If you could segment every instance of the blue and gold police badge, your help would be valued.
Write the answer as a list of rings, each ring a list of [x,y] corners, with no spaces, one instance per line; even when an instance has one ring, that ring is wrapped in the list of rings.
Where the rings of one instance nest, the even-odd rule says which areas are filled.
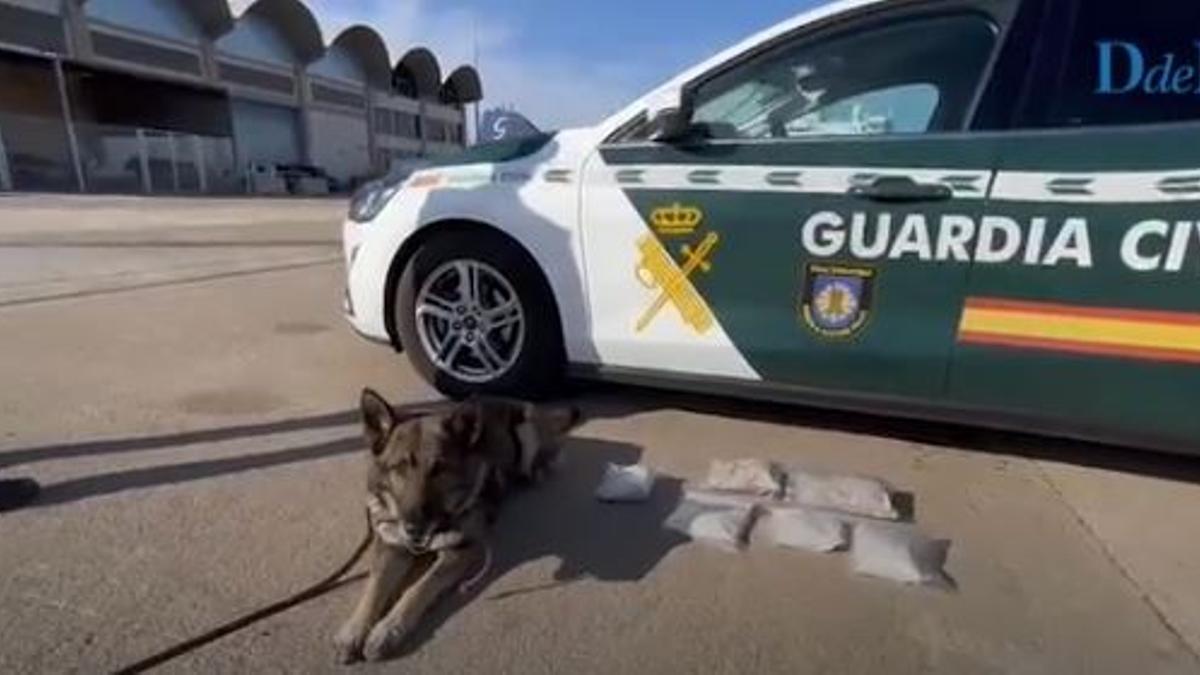
[[[859,334],[869,323],[874,295],[874,285],[877,273],[874,268],[852,265],[815,263],[807,265],[800,302],[800,310],[805,322],[811,330],[822,337],[834,339],[850,339]]]

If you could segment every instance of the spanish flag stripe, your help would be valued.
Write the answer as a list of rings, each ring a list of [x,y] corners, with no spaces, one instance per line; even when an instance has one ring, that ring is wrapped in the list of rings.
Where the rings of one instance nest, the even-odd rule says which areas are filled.
[[[1056,340],[1078,341],[1101,344],[1123,345],[1200,351],[1200,325],[1195,326],[1094,318],[1076,316],[994,311],[990,310],[968,310],[963,319],[961,329],[965,332],[977,332]]]
[[[964,333],[961,338],[964,343],[974,345],[1031,350],[1060,352],[1099,356],[1117,357],[1168,362],[1176,362],[1200,364],[1200,351],[1186,351],[1106,345],[1075,341],[1055,340],[1047,340],[981,333]]]
[[[1071,352],[1094,355],[1200,363],[1200,315],[1170,312],[1082,307],[1050,303],[1037,303],[971,297],[966,303],[959,330],[959,341],[964,343],[1017,348]]]
[[[1035,302],[990,298],[968,298],[966,305],[968,310],[1004,310],[1028,313],[1120,319],[1161,323],[1174,323],[1200,326],[1200,314],[1179,312],[1114,308],[1090,307],[1051,303]]]

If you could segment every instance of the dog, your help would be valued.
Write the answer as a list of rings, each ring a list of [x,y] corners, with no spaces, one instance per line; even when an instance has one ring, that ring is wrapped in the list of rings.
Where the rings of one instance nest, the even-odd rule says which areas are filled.
[[[463,583],[475,569],[478,582],[491,560],[486,537],[506,497],[517,487],[538,482],[557,463],[560,441],[582,421],[579,410],[572,406],[542,406],[506,399],[477,398],[425,413],[400,413],[375,391],[365,389],[360,402],[365,441],[370,453],[367,484],[368,518],[371,526],[370,569],[365,590],[353,613],[334,638],[339,662],[375,661],[390,657],[418,625],[421,618],[447,591]]]

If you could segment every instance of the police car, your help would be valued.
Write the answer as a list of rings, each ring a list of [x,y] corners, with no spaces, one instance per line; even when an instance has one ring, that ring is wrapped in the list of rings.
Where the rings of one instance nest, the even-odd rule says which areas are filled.
[[[355,197],[344,233],[348,281],[345,312],[359,333],[404,349],[419,372],[446,394],[542,392],[563,375],[652,383],[901,415],[945,419],[1190,451],[1200,434],[1200,177],[1200,5],[1163,0],[1108,4],[1081,0],[851,0],[826,5],[772,28],[688,71],[594,127],[481,146],[410,175],[373,184]]]

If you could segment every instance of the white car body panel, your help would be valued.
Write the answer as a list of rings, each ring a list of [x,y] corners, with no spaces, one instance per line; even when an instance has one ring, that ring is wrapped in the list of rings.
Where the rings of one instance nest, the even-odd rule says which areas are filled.
[[[736,349],[719,323],[701,336],[690,329],[673,309],[668,309],[642,332],[634,334],[633,321],[659,294],[639,282],[636,270],[640,258],[635,243],[647,226],[618,187],[596,149],[608,135],[658,101],[677,100],[682,86],[708,71],[760,45],[802,27],[856,9],[894,0],[843,0],[804,13],[761,32],[682,73],[595,127],[559,132],[545,147],[530,156],[497,164],[472,164],[435,167],[413,173],[403,188],[370,223],[345,222],[343,235],[347,270],[347,318],[360,334],[379,341],[392,341],[387,328],[386,287],[391,266],[403,244],[423,228],[449,221],[471,221],[494,226],[517,240],[529,252],[545,274],[556,297],[568,360],[574,363],[619,366],[756,380],[760,377]],[[545,172],[556,172],[567,181],[547,181]]]
[[[587,153],[599,143],[594,129],[560,132],[539,152],[524,158],[500,164],[474,164],[437,167],[419,171],[409,178],[408,184],[370,224],[346,223],[344,235],[348,265],[353,249],[359,249],[348,272],[348,285],[354,312],[350,319],[358,331],[371,338],[388,341],[384,304],[387,276],[395,256],[406,240],[424,227],[451,221],[470,221],[494,226],[514,238],[531,254],[548,279],[556,297],[568,356],[572,361],[595,362],[595,350],[590,336],[581,238],[578,233],[579,170]],[[547,182],[546,172],[566,172],[570,182]],[[412,187],[428,180],[438,180],[438,186],[429,188]]]
[[[667,307],[639,333],[634,326],[637,320],[663,294],[661,289],[648,287],[639,280],[637,271],[642,262],[637,242],[649,232],[641,216],[612,177],[613,171],[596,153],[586,169],[583,208],[583,230],[589,262],[588,277],[593,335],[602,365],[753,380],[761,379],[733,344],[717,319],[711,329],[699,335],[688,325],[675,307]]]

